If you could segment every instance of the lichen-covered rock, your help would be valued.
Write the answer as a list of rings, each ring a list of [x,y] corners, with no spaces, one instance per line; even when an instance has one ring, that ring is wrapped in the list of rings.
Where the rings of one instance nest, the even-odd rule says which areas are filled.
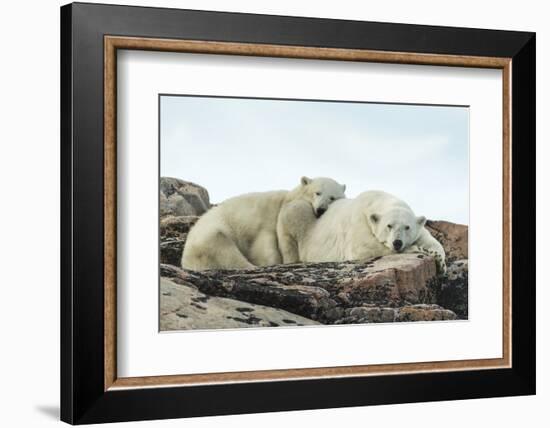
[[[302,284],[288,283],[284,280],[278,280],[276,275],[263,275],[259,272],[229,271],[212,271],[194,272],[185,270],[169,265],[161,265],[161,277],[169,278],[176,283],[193,287],[210,296],[225,297],[245,302],[278,308],[312,319],[322,319],[326,321],[332,320],[339,315],[329,310],[338,307],[338,303],[330,297],[330,293],[322,288],[311,285],[307,286]]]
[[[162,238],[178,237],[189,232],[192,226],[196,223],[200,216],[177,216],[169,215],[162,218],[160,222],[160,232]]]
[[[345,311],[346,316],[337,321],[336,324],[352,324],[375,323],[405,322],[420,321],[453,320],[457,318],[455,313],[436,304],[418,304],[416,305],[408,305],[394,308],[390,307],[381,307],[370,305],[349,309]]]
[[[262,327],[292,326],[317,325],[315,321],[279,309],[237,301],[232,299],[208,296],[191,287],[175,283],[163,277],[160,284],[160,331],[176,330]]]
[[[432,305],[421,304],[417,305],[412,305],[401,307],[396,310],[396,317],[395,321],[399,322],[422,321],[432,321],[453,320],[457,318],[455,313],[438,305]]]
[[[351,306],[365,303],[373,303],[378,305],[395,306],[403,304],[404,302],[413,303],[432,302],[434,297],[432,287],[435,282],[437,272],[435,264],[432,258],[419,254],[397,254],[373,259],[364,263],[355,263],[354,275],[348,275],[343,271],[344,277],[331,285],[327,284],[328,288],[338,292],[339,297]]]
[[[431,234],[442,244],[446,253],[447,263],[452,262],[458,259],[468,259],[468,226],[444,221],[437,221],[427,220],[426,227]]]
[[[370,323],[382,323],[395,322],[396,318],[396,308],[385,307],[381,307],[373,305],[366,305],[364,306],[351,308],[346,310],[345,315],[342,319],[338,320],[337,324],[347,324]]]
[[[468,319],[468,259],[454,261],[448,265],[447,277],[443,278],[437,294],[436,300],[438,304],[455,312],[460,319]]]
[[[161,217],[169,215],[178,216],[199,216],[208,210],[211,206],[208,193],[206,189],[196,184],[175,178],[167,177],[161,177],[160,182],[160,213]]]
[[[183,251],[185,243],[185,239],[168,238],[164,240],[160,243],[160,262],[164,264],[170,264],[176,266],[180,264],[181,258]]]
[[[197,216],[175,216],[169,215],[160,219],[160,257],[161,263],[179,266],[188,232],[200,217]]]
[[[169,278],[174,282],[192,287],[209,296],[225,297],[250,303],[279,308],[298,315],[327,324],[337,323],[345,319],[361,319],[365,322],[389,322],[389,318],[395,318],[386,308],[396,308],[406,305],[435,302],[438,286],[435,263],[432,258],[416,254],[389,255],[364,262],[318,263],[271,266],[247,271],[208,271],[196,272],[182,269],[169,265],[161,265],[161,276]],[[368,313],[358,314],[365,309]]]

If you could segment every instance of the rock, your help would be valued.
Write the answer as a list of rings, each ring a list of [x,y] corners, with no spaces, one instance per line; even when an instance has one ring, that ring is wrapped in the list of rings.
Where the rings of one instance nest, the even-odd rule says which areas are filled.
[[[180,268],[181,257],[189,231],[203,213],[212,207],[207,190],[197,184],[169,177],[162,177],[160,183],[160,239],[161,289],[167,293],[161,295],[161,324],[164,329],[213,328],[234,328],[271,325],[342,324],[468,319],[468,226],[441,221],[428,221],[426,227],[443,246],[447,255],[448,275],[438,277],[434,260],[422,254],[397,254],[360,262],[294,264],[265,267],[247,271],[188,271]]]
[[[211,206],[208,193],[206,189],[196,184],[178,179],[169,177],[161,177],[160,182],[160,212],[161,218],[168,215],[179,216],[199,216],[208,210]]]
[[[180,265],[182,255],[185,243],[185,239],[182,240],[169,238],[165,240],[160,243],[160,262],[164,264],[170,264],[176,266]]]
[[[394,322],[396,317],[396,309],[387,307],[379,307],[371,305],[372,306],[356,307],[351,309],[346,312],[346,316],[337,323],[341,324],[371,323]]]
[[[196,272],[184,270],[171,265],[161,265],[161,276],[171,278],[173,282],[193,287],[210,296],[225,297],[245,302],[278,308],[312,319],[320,317],[327,322],[336,315],[328,310],[337,307],[337,302],[330,298],[330,293],[322,288],[310,285],[306,286],[299,284],[286,284],[277,280],[275,275],[263,275],[256,273],[240,271],[216,271]]]
[[[160,222],[160,233],[162,238],[179,237],[184,234],[187,234],[199,218],[199,216],[177,216],[169,215],[162,218]]]
[[[206,295],[231,298],[245,302],[278,308],[310,319],[329,324],[351,317],[349,309],[369,305],[386,308],[393,308],[406,305],[422,303],[434,303],[438,289],[435,263],[432,258],[416,254],[388,255],[365,262],[319,263],[271,266],[248,271],[207,271],[197,272],[185,270],[169,265],[161,265],[161,276],[169,278],[176,283],[194,287]],[[361,318],[367,318],[373,322],[386,322],[390,316],[388,311],[375,311],[380,308],[375,308]]]
[[[458,259],[468,259],[468,226],[442,221],[437,221],[427,220],[426,227],[428,230],[443,246],[446,254],[447,262],[451,262]]]
[[[160,289],[160,331],[176,330],[262,327],[293,326],[314,325],[319,324],[312,320],[279,309],[237,301],[232,299],[208,296],[191,287],[178,284],[166,278],[161,278]]]
[[[376,258],[362,265],[359,263],[355,264],[358,269],[357,274],[350,277],[341,279],[330,288],[345,296],[346,304],[357,305],[365,303],[373,303],[378,305],[395,306],[400,305],[404,302],[414,303],[431,302],[434,297],[432,287],[436,281],[436,267],[432,258],[418,254],[400,254]]]
[[[468,259],[454,261],[448,265],[447,277],[443,279],[439,290],[438,290],[436,299],[438,304],[455,312],[460,319],[468,319]]]
[[[375,323],[403,322],[420,321],[451,320],[457,319],[457,315],[452,311],[435,304],[418,304],[416,305],[408,305],[396,308],[371,306],[363,307],[357,307],[346,311],[346,316],[336,322],[338,324],[352,324]]]
[[[456,313],[437,305],[431,305],[421,304],[419,305],[412,305],[403,307],[396,310],[396,321],[400,322],[421,321],[452,320],[457,318]]]
[[[169,215],[161,219],[160,224],[160,257],[161,263],[167,264],[171,264],[176,266],[180,266],[181,257],[188,232],[198,219],[198,216],[175,216]]]

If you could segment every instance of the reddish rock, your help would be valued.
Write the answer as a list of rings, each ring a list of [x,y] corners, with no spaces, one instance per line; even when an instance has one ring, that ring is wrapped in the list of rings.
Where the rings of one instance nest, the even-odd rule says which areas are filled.
[[[430,284],[434,282],[436,277],[436,267],[432,258],[417,254],[401,254],[397,255],[391,255],[375,259],[365,264],[365,268],[357,274],[338,282],[337,286],[330,288],[337,288],[339,293],[345,293],[348,304],[373,303],[394,306],[406,303],[418,303],[429,302],[433,300],[430,290]]]
[[[409,305],[394,308],[390,307],[379,307],[370,305],[362,307],[358,307],[346,310],[343,317],[336,322],[336,324],[353,324],[376,323],[402,322],[425,321],[433,321],[452,320],[457,319],[457,315],[452,311],[435,304],[419,304],[415,305]]]
[[[414,305],[402,307],[397,310],[396,317],[396,322],[425,321],[432,321],[453,320],[457,318],[456,314],[450,310],[440,307],[442,306],[421,304],[422,305]]]
[[[427,220],[426,227],[431,234],[443,245],[448,262],[451,262],[458,259],[468,259],[468,226],[459,224],[452,223],[445,221],[437,221]]]

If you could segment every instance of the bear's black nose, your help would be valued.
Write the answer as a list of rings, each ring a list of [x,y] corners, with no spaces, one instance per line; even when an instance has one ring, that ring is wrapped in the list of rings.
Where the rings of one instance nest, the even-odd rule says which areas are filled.
[[[319,217],[325,213],[326,211],[326,209],[324,208],[319,208],[316,210],[316,214],[318,218]]]
[[[396,251],[398,251],[402,248],[403,242],[400,240],[394,240],[393,242],[393,246]]]

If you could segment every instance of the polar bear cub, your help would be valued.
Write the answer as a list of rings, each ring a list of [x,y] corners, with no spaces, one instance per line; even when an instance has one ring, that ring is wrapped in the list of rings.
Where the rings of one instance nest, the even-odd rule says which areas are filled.
[[[314,178],[302,177],[300,185],[291,191],[276,191],[244,194],[227,200],[205,213],[190,231],[184,249],[181,262],[182,267],[190,270],[225,269],[252,269],[256,267],[274,265],[282,262],[277,235],[277,224],[280,211],[286,204],[300,200],[307,206],[310,214],[315,217],[320,217],[333,202],[344,197],[345,186],[329,178]]]
[[[289,232],[297,236],[299,259],[305,262],[331,262],[368,259],[374,257],[403,252],[420,252],[435,257],[439,272],[446,273],[445,254],[443,247],[425,228],[426,218],[422,216],[417,217],[409,206],[397,197],[381,191],[369,191],[361,194],[354,199],[344,199],[335,202],[322,218],[314,221],[301,204],[295,203],[288,208],[293,218],[303,218],[302,224],[307,224],[306,229],[294,229]],[[295,219],[291,224],[297,224]]]

